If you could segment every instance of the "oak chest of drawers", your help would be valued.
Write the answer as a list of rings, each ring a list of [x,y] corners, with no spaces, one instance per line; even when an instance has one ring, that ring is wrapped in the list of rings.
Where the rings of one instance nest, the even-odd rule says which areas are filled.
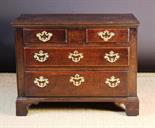
[[[40,102],[109,102],[122,103],[124,104],[127,115],[138,115],[139,111],[139,104],[136,87],[137,59],[137,27],[139,23],[137,19],[131,14],[24,14],[11,23],[16,29],[15,33],[16,41],[17,83],[18,91],[18,95],[16,103],[16,114],[22,116],[26,115],[28,111],[28,107],[32,104],[36,104]]]

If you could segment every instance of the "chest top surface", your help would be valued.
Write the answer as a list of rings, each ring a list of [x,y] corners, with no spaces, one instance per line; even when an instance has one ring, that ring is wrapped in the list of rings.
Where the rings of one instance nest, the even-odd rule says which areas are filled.
[[[15,27],[21,27],[38,26],[43,26],[41,25],[48,26],[65,26],[63,27],[70,26],[81,26],[79,25],[86,26],[93,26],[91,25],[100,26],[134,26],[136,27],[139,23],[139,22],[133,14],[23,14],[11,23]]]

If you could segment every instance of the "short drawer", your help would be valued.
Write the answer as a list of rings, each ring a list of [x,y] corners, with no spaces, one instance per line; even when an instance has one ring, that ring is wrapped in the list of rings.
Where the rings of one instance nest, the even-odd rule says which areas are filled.
[[[24,42],[27,43],[35,43],[39,44],[54,43],[65,43],[66,41],[66,33],[65,29],[25,29],[23,30]]]
[[[104,43],[109,42],[128,42],[129,40],[129,29],[87,29],[87,42],[91,43],[92,42],[97,42],[101,44],[104,42]]]
[[[129,49],[128,47],[118,48],[87,48],[62,48],[44,48],[39,47],[35,48],[25,48],[24,53],[24,57],[26,66],[29,67],[41,67],[60,66],[128,66],[128,61]]]
[[[128,82],[127,77],[127,72],[119,71],[120,72],[114,71],[64,71],[51,71],[43,72],[39,71],[35,72],[31,71],[27,71],[25,74],[25,92],[26,96],[127,96],[127,86]]]

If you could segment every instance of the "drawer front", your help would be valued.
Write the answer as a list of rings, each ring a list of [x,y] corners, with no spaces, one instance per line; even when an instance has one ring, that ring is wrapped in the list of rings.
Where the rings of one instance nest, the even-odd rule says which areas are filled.
[[[26,96],[127,96],[127,82],[128,84],[127,77],[127,72],[122,72],[112,71],[114,72],[108,71],[84,71],[57,71],[39,72],[41,71],[34,72],[30,72],[30,71],[25,73],[25,92]]]
[[[95,42],[100,42],[100,44],[104,44],[102,42],[106,43],[107,42],[128,42],[129,40],[129,29],[88,29],[87,32],[87,42],[91,42],[90,43],[92,42],[97,43]]]
[[[54,43],[65,43],[66,41],[66,31],[63,29],[25,29],[23,30],[24,42],[27,43],[35,43],[39,44]]]
[[[128,60],[129,48],[125,47],[121,48],[43,48],[39,47],[41,48],[25,48],[24,53],[25,63],[27,67],[40,67],[61,66],[128,66]]]

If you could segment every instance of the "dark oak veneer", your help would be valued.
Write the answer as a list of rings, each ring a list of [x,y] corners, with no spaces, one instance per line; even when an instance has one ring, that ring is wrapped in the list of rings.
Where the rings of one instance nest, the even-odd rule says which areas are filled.
[[[128,56],[129,48],[125,47],[115,48],[116,47],[106,48],[98,48],[100,47],[94,48],[87,47],[83,48],[84,47],[78,48],[68,48],[60,47],[62,48],[57,47],[51,48],[52,47],[44,48],[40,47],[34,48],[25,47],[24,51],[25,65],[25,66],[30,67],[40,67],[63,66],[95,66],[93,67],[102,66],[128,66],[129,60],[128,61]],[[40,49],[49,54],[49,58],[43,63],[41,63],[35,60],[33,56],[35,55],[33,54],[39,52]],[[107,53],[112,50],[117,53],[119,53],[120,58],[114,63],[109,63],[104,57],[106,52]],[[68,59],[69,53],[73,53],[76,50],[83,54],[84,57],[77,63],[75,63],[70,59]]]
[[[53,33],[53,37],[51,38],[52,39],[47,42],[50,43],[65,43],[66,41],[66,34],[65,29],[25,29],[23,30],[23,34],[24,42],[27,43],[31,43],[42,42],[37,38],[36,34],[39,32],[45,31]]]
[[[137,74],[137,29],[139,22],[132,14],[24,14],[11,23],[16,29],[16,51],[17,73],[17,78],[18,96],[16,102],[16,115],[21,116],[27,115],[29,106],[33,104],[37,104],[40,102],[109,102],[124,103],[127,115],[139,115],[139,101],[137,95]]]
[[[129,33],[128,35],[129,30],[127,29],[88,29],[87,32],[87,41],[90,42],[106,42],[104,40],[99,37],[97,33],[101,31],[105,31],[106,30],[111,31],[115,33],[115,36],[107,41],[110,42],[128,42],[129,38]]]
[[[111,72],[111,71],[68,71],[55,71],[49,72],[51,71],[39,72],[41,71],[35,72],[36,71],[32,72],[26,72],[25,75],[26,76],[25,83],[26,88],[25,91],[25,95],[28,96],[43,96],[41,97],[50,96],[80,96],[78,97],[87,96],[126,96],[127,90],[127,72],[120,71],[122,72],[115,71]],[[121,82],[121,84],[115,88],[112,88],[112,89],[105,84],[106,78],[111,77],[111,75],[114,75],[120,78]],[[49,79],[49,85],[45,88],[40,88],[36,86],[35,85],[33,82],[34,78],[38,77],[41,75]],[[76,87],[69,81],[71,75],[72,76],[73,76],[78,73],[85,78],[85,82],[80,86]]]

